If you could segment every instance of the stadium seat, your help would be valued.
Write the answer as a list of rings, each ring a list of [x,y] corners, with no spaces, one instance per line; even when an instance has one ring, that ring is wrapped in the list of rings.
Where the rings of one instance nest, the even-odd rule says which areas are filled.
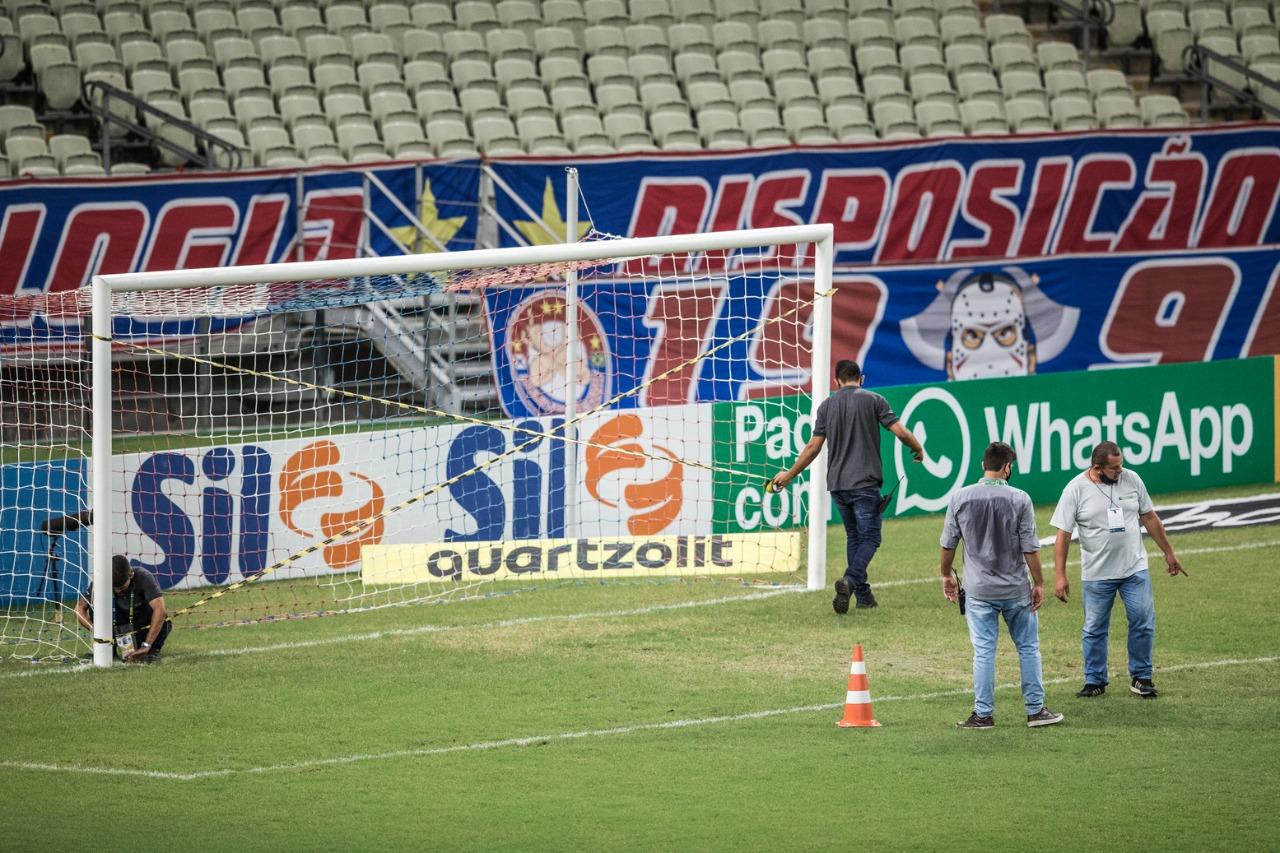
[[[729,92],[734,101],[741,110],[754,105],[763,106],[772,106],[776,104],[772,91],[767,84],[762,81],[752,80],[737,80],[729,82]]]
[[[1040,70],[1034,54],[1028,46],[1018,42],[1004,42],[991,45],[991,54],[992,64],[999,73],[1003,74],[1012,71],[1023,71],[1035,73]]]
[[[937,7],[934,0],[893,0],[892,7],[895,18],[913,17],[911,16],[928,18],[935,22],[938,16]]]
[[[982,14],[975,0],[939,0],[936,4],[940,17],[967,17],[979,24],[982,19]]]
[[[775,81],[773,88],[778,102],[785,107],[790,106],[804,106],[820,110],[822,103],[812,82],[807,79],[799,79],[790,78],[782,80]]]
[[[737,50],[723,51],[717,56],[717,64],[721,72],[722,77],[728,82],[736,80],[764,80],[764,73],[760,58],[756,54]]]
[[[864,82],[871,76],[896,76],[901,78],[903,72],[896,53],[893,49],[873,45],[856,49],[856,57],[858,70]]]
[[[722,80],[716,61],[711,57],[705,54],[695,52],[675,55],[674,62],[677,77],[686,88],[703,83],[713,83]]]
[[[1106,25],[1107,39],[1110,45],[1116,47],[1124,47],[1134,44],[1143,34],[1142,8],[1139,0],[1112,0],[1113,15],[1111,21]]]
[[[1153,10],[1147,13],[1146,20],[1147,26],[1161,70],[1166,74],[1181,75],[1184,70],[1184,52],[1186,47],[1193,43],[1193,35],[1181,12]]]
[[[865,98],[859,88],[856,78],[852,76],[844,77],[829,76],[816,80],[816,85],[819,98],[823,105],[828,108],[834,105],[846,105],[859,106],[865,110]]]
[[[1050,105],[1050,110],[1055,126],[1060,130],[1071,130],[1096,129],[1097,125],[1092,106],[1088,99],[1070,96],[1052,98]]]
[[[961,120],[966,132],[976,135],[1005,134],[1009,133],[1009,127],[1004,114],[1004,110],[988,101],[966,101],[960,105],[960,112]]]
[[[846,0],[805,0],[805,12],[809,17],[823,21],[837,21],[840,25],[840,30],[844,30],[851,15]]]
[[[1078,72],[1067,70],[1055,70],[1044,74],[1045,87],[1051,98],[1064,97],[1076,97],[1091,100],[1093,96],[1084,76]]]
[[[1044,42],[1037,46],[1037,58],[1040,66],[1045,72],[1060,69],[1077,71],[1083,73],[1084,67],[1075,45],[1063,42]]]
[[[954,105],[936,101],[924,101],[915,105],[915,112],[917,124],[927,137],[963,135],[965,131],[958,112]]]
[[[992,45],[1011,43],[1021,44],[1029,50],[1033,48],[1034,41],[1022,18],[1015,15],[1003,14],[993,14],[986,17],[984,24],[988,39]]]
[[[894,102],[883,102],[873,105],[873,115],[875,124],[881,136],[888,139],[891,135],[905,136],[918,135],[918,127],[911,108],[902,104]]]
[[[1242,36],[1240,40],[1241,53],[1247,64],[1252,65],[1256,63],[1273,64],[1280,62],[1280,40],[1275,32],[1268,34],[1259,34]]]
[[[52,110],[68,110],[80,100],[81,74],[79,66],[74,62],[68,61],[56,61],[43,66],[37,73],[37,79],[47,107]]]
[[[671,56],[671,51],[665,31],[658,27],[650,24],[634,24],[626,27],[623,32],[624,37],[627,48],[632,54],[652,54],[660,56],[669,60]]]
[[[1184,126],[1189,124],[1189,120],[1179,100],[1173,96],[1155,94],[1145,96],[1140,99],[1139,106],[1143,124],[1154,127]]]
[[[1016,133],[1049,132],[1054,130],[1053,122],[1046,105],[1037,99],[1031,98],[1018,98],[1006,102],[1005,108],[1010,124]]]
[[[954,108],[959,104],[959,98],[952,85],[950,78],[944,73],[923,72],[912,75],[910,79],[910,92],[914,102],[938,102],[948,104]]]
[[[864,87],[867,100],[874,106],[883,103],[892,102],[909,109],[912,102],[911,97],[900,78],[882,75],[864,79]]]
[[[1122,72],[1111,69],[1092,69],[1086,74],[1087,86],[1095,99],[1113,95],[1121,95],[1132,99],[1133,92],[1127,78]]]
[[[978,20],[967,15],[950,14],[941,18],[939,22],[940,35],[944,45],[961,44],[967,44],[976,46],[985,50],[988,44],[986,34]]]
[[[947,74],[947,68],[944,62],[940,49],[928,44],[914,44],[903,46],[899,52],[901,64],[908,77],[918,73]]]
[[[894,27],[896,39],[899,46],[904,47],[912,45],[924,45],[935,48],[940,54],[943,44],[936,22],[931,18],[919,17],[915,15],[896,19]]]
[[[802,53],[779,47],[764,51],[761,57],[761,62],[766,78],[776,84],[779,80],[788,79],[810,79],[809,68]]]
[[[822,47],[848,51],[850,44],[850,37],[848,33],[846,22],[840,22],[839,28],[834,27],[832,18],[812,18],[805,21],[802,28],[802,37],[806,49]]]
[[[1097,98],[1097,115],[1103,128],[1134,128],[1143,126],[1142,118],[1137,106],[1130,95],[1108,95]]]
[[[1011,71],[1001,76],[1001,84],[1004,97],[1006,101],[1018,98],[1034,98],[1048,106],[1048,95],[1043,82],[1039,74],[1028,72],[1015,72]]]
[[[891,26],[895,16],[892,8],[887,0],[850,0],[850,9],[854,17],[861,18],[876,18],[884,21],[886,25]]]
[[[601,111],[605,113],[610,112],[626,113],[639,116],[643,116],[645,112],[634,84],[608,84],[597,87],[596,92],[596,100]]]
[[[973,100],[985,100],[997,105],[1002,104],[1004,100],[1002,91],[994,75],[989,72],[974,71],[961,74],[956,80],[957,91],[961,94],[962,101]]]
[[[770,22],[782,22],[791,24],[798,30],[802,25],[807,16],[803,0],[760,0],[761,26]]]
[[[961,74],[972,72],[981,72],[990,73],[992,68],[990,59],[986,48],[968,44],[954,44],[944,47],[944,55],[947,66],[953,78],[957,80]]]
[[[762,52],[772,49],[783,49],[803,53],[805,44],[802,34],[803,21],[798,25],[788,20],[766,17],[759,25],[757,34]],[[673,39],[673,50],[678,48]]]
[[[852,45],[856,48],[872,46],[892,49],[896,48],[896,39],[894,33],[889,24],[879,18],[867,17],[856,17],[850,20],[848,27],[849,38]]]

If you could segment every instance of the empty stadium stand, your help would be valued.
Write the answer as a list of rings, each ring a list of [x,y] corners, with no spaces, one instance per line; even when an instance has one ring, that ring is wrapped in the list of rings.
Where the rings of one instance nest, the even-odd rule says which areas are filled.
[[[0,20],[0,176],[105,175],[181,166],[230,165],[229,150],[247,165],[283,167],[463,156],[599,154],[846,143],[873,140],[1188,124],[1185,96],[1202,119],[1280,116],[1280,42],[1271,0],[1053,0],[994,6],[965,0],[483,0],[4,0]]]

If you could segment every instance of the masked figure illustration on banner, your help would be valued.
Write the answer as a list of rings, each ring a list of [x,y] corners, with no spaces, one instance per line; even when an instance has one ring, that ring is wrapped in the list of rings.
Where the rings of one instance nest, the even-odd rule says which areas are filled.
[[[1052,301],[1039,286],[1039,278],[1018,267],[1007,267],[1000,271],[961,269],[937,284],[938,294],[923,312],[901,322],[902,337],[908,348],[924,365],[946,372],[948,379],[958,380],[1035,374],[1038,362],[1049,361],[1061,353],[1069,343],[1079,319],[1079,309]]]

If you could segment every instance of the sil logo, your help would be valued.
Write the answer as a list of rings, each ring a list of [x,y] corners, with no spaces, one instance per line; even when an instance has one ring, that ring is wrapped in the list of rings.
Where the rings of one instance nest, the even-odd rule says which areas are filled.
[[[590,436],[586,450],[586,485],[590,495],[605,506],[617,509],[624,503],[628,512],[627,527],[632,536],[651,536],[663,531],[678,518],[682,507],[684,467],[677,456],[667,448],[645,439],[643,420],[636,414],[621,414],[605,422]],[[669,462],[652,457],[665,457]]]
[[[897,479],[905,477],[904,487],[899,492],[896,510],[899,514],[915,507],[928,513],[946,509],[951,494],[965,483],[971,460],[970,430],[964,411],[956,399],[944,388],[935,386],[920,390],[905,404],[900,416],[902,422],[919,438],[924,450],[922,465],[908,464],[902,443],[894,441],[894,459]]]
[[[361,474],[349,471],[346,476],[359,483],[345,482],[342,473],[335,469],[342,458],[338,447],[333,441],[321,440],[310,443],[292,455],[284,465],[279,476],[279,515],[283,523],[295,533],[306,538],[315,538],[315,532],[299,526],[300,509],[311,501],[342,498],[357,499],[362,490],[369,496],[358,508],[343,511],[321,510],[318,521],[320,532],[325,540],[340,533],[353,525],[380,515],[385,505],[384,491],[377,482]],[[355,537],[328,545],[323,550],[323,558],[331,569],[344,569],[359,561],[361,546],[378,544],[384,535],[385,519],[378,518]]]

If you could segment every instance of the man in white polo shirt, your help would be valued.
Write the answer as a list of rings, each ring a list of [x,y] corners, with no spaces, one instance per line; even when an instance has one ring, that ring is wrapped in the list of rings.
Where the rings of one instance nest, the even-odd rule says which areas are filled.
[[[1152,680],[1155,619],[1153,594],[1148,569],[1148,559],[1139,527],[1145,528],[1164,555],[1169,575],[1187,574],[1175,554],[1141,477],[1123,467],[1123,456],[1116,442],[1103,441],[1093,449],[1091,467],[1068,483],[1050,521],[1058,531],[1054,549],[1055,571],[1055,596],[1066,602],[1069,590],[1066,567],[1072,532],[1078,532],[1081,547],[1084,614],[1082,637],[1085,684],[1076,695],[1086,699],[1102,695],[1108,683],[1108,636],[1111,612],[1117,594],[1123,603],[1128,621],[1128,658],[1131,692],[1144,699],[1158,696]]]

